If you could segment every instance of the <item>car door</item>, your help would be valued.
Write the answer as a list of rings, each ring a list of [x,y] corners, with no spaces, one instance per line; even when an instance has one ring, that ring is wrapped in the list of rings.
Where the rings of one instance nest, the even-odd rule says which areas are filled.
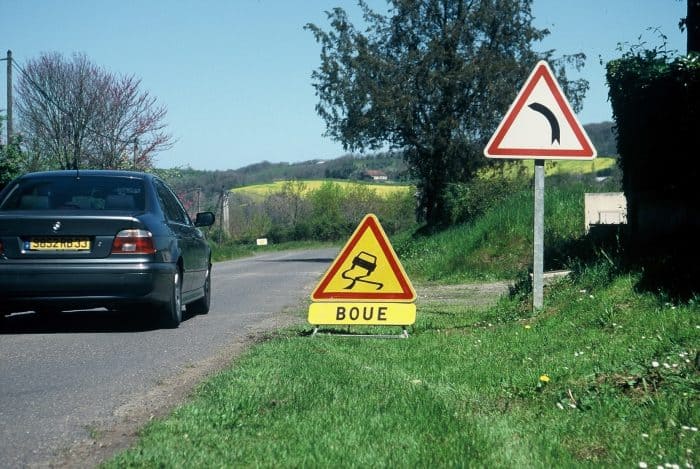
[[[182,284],[184,292],[190,291],[203,285],[208,266],[207,243],[202,233],[193,223],[177,198],[164,182],[155,179],[155,185],[169,228],[176,238],[182,255],[184,271]]]

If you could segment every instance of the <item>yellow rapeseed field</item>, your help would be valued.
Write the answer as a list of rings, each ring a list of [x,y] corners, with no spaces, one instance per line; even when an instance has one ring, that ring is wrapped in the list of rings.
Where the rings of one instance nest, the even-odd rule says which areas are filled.
[[[375,191],[378,196],[384,197],[392,193],[410,190],[414,186],[408,185],[392,184],[364,183],[355,181],[337,180],[304,180],[299,182],[303,184],[307,194],[312,191],[317,190],[324,183],[330,181],[341,186],[344,189],[350,186],[360,186],[365,187],[369,190]],[[288,181],[276,181],[272,183],[253,185],[236,188],[231,190],[232,193],[248,196],[253,199],[263,199],[270,194],[281,191],[284,185]]]
[[[614,158],[601,157],[588,161],[548,161],[545,166],[546,175],[567,174],[589,174],[613,167],[616,163]],[[384,197],[392,193],[414,189],[412,185],[384,183],[370,183],[342,180],[330,180],[344,188],[354,185],[360,185],[376,192],[378,196]],[[288,181],[275,181],[277,182],[240,187],[231,190],[232,193],[243,195],[251,198],[260,201],[270,194],[281,190]],[[299,182],[304,184],[306,193],[318,189],[327,180],[304,180]],[[534,162],[530,160],[524,160],[517,163],[523,165],[529,173],[533,173]],[[516,174],[516,169],[513,167],[508,170]]]

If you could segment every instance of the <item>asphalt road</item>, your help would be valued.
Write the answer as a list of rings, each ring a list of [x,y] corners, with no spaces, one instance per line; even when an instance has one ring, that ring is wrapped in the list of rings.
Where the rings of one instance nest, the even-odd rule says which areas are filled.
[[[264,254],[251,258],[214,264],[212,276],[212,308],[209,314],[186,318],[179,328],[174,330],[158,330],[137,311],[127,315],[104,311],[66,312],[47,318],[31,313],[9,316],[0,329],[0,466],[9,468],[50,465],[75,442],[91,438],[97,430],[111,423],[118,423],[122,409],[140,405],[153,389],[165,387],[211,357],[231,349],[232,344],[249,342],[250,334],[285,324],[288,319],[282,312],[285,308],[297,305],[306,297],[337,253],[337,248]]]

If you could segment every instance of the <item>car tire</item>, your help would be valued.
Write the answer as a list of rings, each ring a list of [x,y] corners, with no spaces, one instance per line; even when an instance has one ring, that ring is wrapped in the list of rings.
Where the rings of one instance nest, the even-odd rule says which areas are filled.
[[[161,325],[166,328],[177,328],[182,320],[182,286],[181,281],[182,277],[180,269],[177,268],[172,277],[170,297],[169,301],[161,306],[160,315]]]
[[[188,313],[195,315],[202,314],[206,314],[210,311],[211,297],[211,265],[209,265],[206,275],[205,281],[203,287],[204,292],[204,296],[188,305],[187,304],[187,309]]]

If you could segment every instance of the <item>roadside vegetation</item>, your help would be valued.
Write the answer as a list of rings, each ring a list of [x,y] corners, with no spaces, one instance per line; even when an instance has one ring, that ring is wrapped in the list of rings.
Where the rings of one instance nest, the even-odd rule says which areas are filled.
[[[375,213],[380,219],[385,229],[390,235],[413,232],[418,225],[413,221],[421,213],[416,213],[416,187],[410,184],[378,183],[326,179],[322,180],[288,180],[235,188],[229,191],[227,204],[229,219],[227,227],[222,225],[221,208],[214,208],[220,220],[210,233],[217,260],[224,260],[228,252],[235,257],[240,252],[250,252],[257,238],[267,238],[270,244],[314,241],[329,242],[342,242],[349,236],[366,213]],[[527,198],[527,188],[533,172],[532,162],[500,163],[480,170],[469,183],[457,183],[449,185],[446,198],[450,225],[460,225],[473,219],[495,203],[516,192],[523,192],[523,197]],[[609,177],[616,182],[614,158],[601,158],[592,162],[549,162],[546,167],[547,176],[554,179],[563,178],[591,181],[600,176]],[[192,200],[184,197],[187,208],[192,212],[196,211]],[[560,203],[558,193],[553,194],[551,208]]]
[[[661,292],[638,292],[640,274],[621,265],[616,238],[602,244],[584,236],[582,198],[593,182],[589,179],[552,177],[547,180],[545,257],[551,268],[566,267],[573,273],[546,289],[544,310],[532,312],[527,269],[531,262],[532,190],[525,184],[517,191],[517,182],[475,207],[472,220],[433,234],[405,232],[391,239],[419,293],[417,319],[406,341],[336,336],[337,331],[359,335],[401,332],[384,328],[323,328],[326,333],[312,338],[303,305],[297,312],[300,325],[270,335],[219,375],[199,387],[190,402],[175,410],[169,418],[148,425],[136,446],[107,463],[107,467],[197,466],[318,467],[390,466],[395,467],[457,466],[480,467],[661,466],[696,467],[700,462],[700,374],[697,357],[700,340],[700,308],[697,297],[680,303]],[[507,280],[512,285],[510,294],[483,297],[477,286],[467,294],[444,283]]]

